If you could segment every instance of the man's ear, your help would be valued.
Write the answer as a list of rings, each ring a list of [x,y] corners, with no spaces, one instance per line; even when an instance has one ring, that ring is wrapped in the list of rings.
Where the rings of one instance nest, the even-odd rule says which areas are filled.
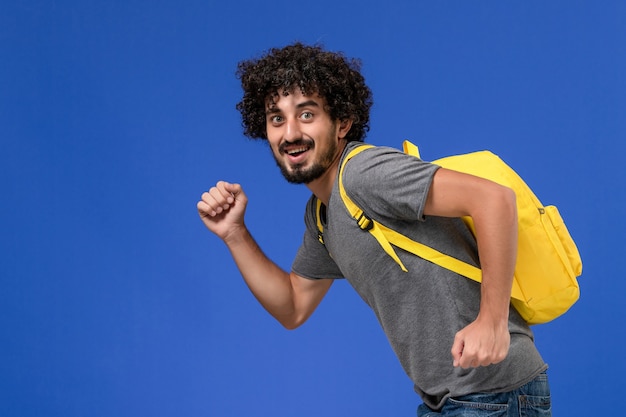
[[[348,119],[340,121],[339,125],[338,136],[340,139],[344,139],[350,130],[353,123],[353,119]]]

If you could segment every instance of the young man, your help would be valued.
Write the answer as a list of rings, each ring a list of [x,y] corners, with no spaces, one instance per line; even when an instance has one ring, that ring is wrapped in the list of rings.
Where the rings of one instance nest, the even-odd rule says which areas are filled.
[[[251,291],[268,312],[289,330],[298,327],[313,313],[335,279],[346,278],[375,313],[394,350],[424,403],[418,408],[418,415],[464,415],[466,409],[472,416],[484,415],[533,416],[550,416],[550,402],[545,365],[535,347],[531,330],[509,303],[517,245],[517,215],[513,191],[483,179],[440,168],[390,148],[374,147],[360,152],[347,163],[342,175],[345,192],[373,219],[448,254],[481,267],[483,274],[482,285],[400,250],[398,255],[409,272],[404,272],[369,233],[364,233],[349,215],[339,194],[337,176],[343,156],[362,142],[369,125],[371,94],[359,70],[359,63],[340,54],[297,43],[280,49],[271,49],[263,58],[241,62],[237,71],[245,94],[238,105],[247,137],[266,139],[278,166],[288,181],[305,184],[313,193],[305,209],[305,235],[290,272],[285,272],[263,254],[243,222],[247,199],[241,185],[220,181],[200,198],[197,207],[204,225],[225,242]],[[323,243],[318,240],[316,202],[322,203]],[[460,219],[461,215],[472,217],[476,228],[476,239]]]

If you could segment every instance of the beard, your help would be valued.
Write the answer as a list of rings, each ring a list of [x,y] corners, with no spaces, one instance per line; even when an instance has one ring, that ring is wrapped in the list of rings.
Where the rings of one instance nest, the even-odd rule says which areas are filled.
[[[277,165],[285,179],[290,183],[295,184],[307,184],[321,177],[333,163],[337,155],[337,142],[329,138],[328,143],[328,147],[311,165],[307,167],[303,164],[296,164],[290,165],[272,152]],[[308,141],[302,139],[292,142],[294,144],[306,144],[310,147],[309,151],[313,150],[316,145],[313,141]]]

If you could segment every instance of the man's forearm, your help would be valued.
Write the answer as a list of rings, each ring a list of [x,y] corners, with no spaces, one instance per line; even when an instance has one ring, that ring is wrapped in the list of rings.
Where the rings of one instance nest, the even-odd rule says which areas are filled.
[[[483,274],[482,280],[480,314],[494,320],[507,320],[508,316],[511,292],[517,253],[517,215],[514,192],[503,188],[496,196],[485,202],[486,210],[473,218],[476,227],[478,248]]]
[[[244,280],[253,294],[268,312],[278,319],[288,317],[294,313],[294,295],[290,275],[267,257],[246,228],[231,236],[225,242]]]

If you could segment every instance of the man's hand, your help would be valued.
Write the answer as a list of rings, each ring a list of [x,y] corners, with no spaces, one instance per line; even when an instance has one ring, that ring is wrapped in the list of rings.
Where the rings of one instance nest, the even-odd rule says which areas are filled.
[[[244,215],[247,203],[247,198],[239,184],[232,184],[224,181],[220,181],[207,192],[202,193],[201,199],[197,204],[197,208],[201,219],[207,228],[225,241],[236,231],[245,229],[244,222]]]
[[[508,353],[510,342],[510,334],[508,330],[508,324],[507,320],[496,322],[489,320],[481,319],[479,314],[479,318],[458,332],[455,337],[451,352],[453,357],[453,364],[455,367],[472,368],[498,363],[505,359]]]

